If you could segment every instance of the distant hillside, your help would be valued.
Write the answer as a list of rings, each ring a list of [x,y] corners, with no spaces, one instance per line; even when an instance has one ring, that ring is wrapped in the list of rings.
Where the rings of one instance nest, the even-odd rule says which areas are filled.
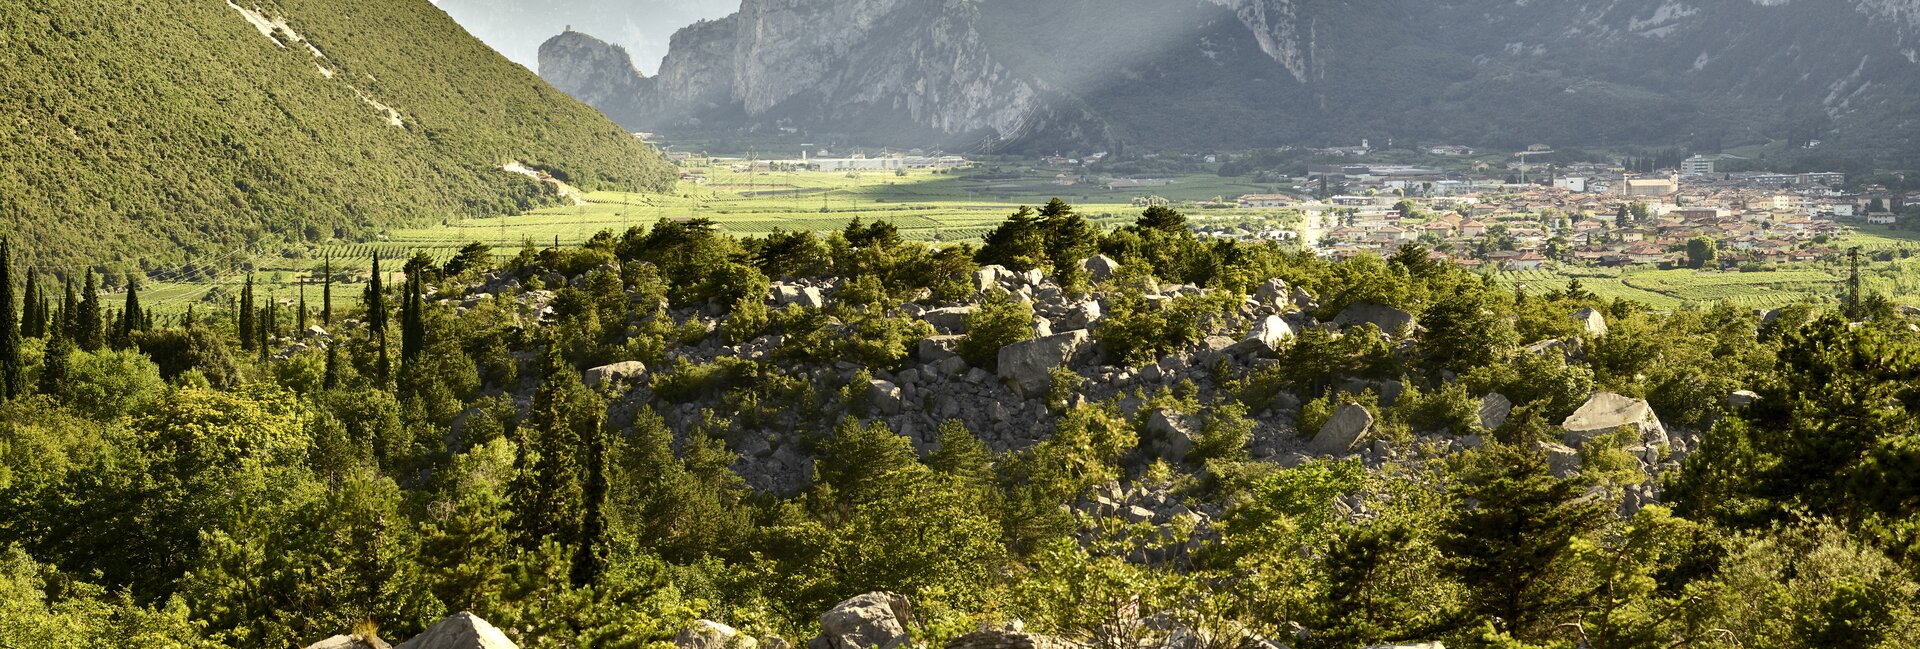
[[[0,4],[0,152],[0,219],[31,262],[69,269],[81,261],[125,269],[162,267],[279,236],[310,240],[361,235],[393,223],[508,213],[559,202],[549,189],[499,167],[516,160],[585,189],[660,190],[671,186],[671,170],[657,153],[599,114],[482,45],[426,0],[246,0],[244,7],[219,0],[42,1]]]
[[[655,77],[636,79],[630,65],[603,65],[597,75],[579,71],[607,54],[569,47],[542,57],[541,68],[562,89],[632,115],[627,126],[672,132],[716,128],[790,126],[879,143],[1005,150],[1096,149],[1124,144],[1188,150],[1293,144],[1356,144],[1363,138],[1502,146],[1680,144],[1706,150],[1740,142],[1821,139],[1854,156],[1920,158],[1920,1],[1850,0],[1823,3],[1777,0],[1614,0],[1607,2],[1514,2],[1510,0],[1190,0],[982,0],[931,2],[880,0],[834,3],[829,11],[805,0],[743,0],[739,13],[682,29]]]

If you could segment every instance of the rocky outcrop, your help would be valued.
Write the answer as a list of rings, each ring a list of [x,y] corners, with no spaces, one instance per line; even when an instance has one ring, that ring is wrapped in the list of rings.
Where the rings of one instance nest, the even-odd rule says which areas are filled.
[[[689,628],[684,630],[675,637],[674,644],[675,649],[758,649],[759,643],[757,639],[743,634],[728,625],[713,621],[701,619],[694,622]]]
[[[1044,394],[1050,383],[1051,373],[1054,369],[1065,365],[1085,350],[1090,340],[1090,333],[1084,330],[1075,330],[1005,346],[999,352],[997,361],[1000,377],[1014,387],[1020,395],[1029,397]]]
[[[1382,120],[1474,145],[1498,131],[1505,141],[1664,143],[1704,128],[1723,131],[1731,118],[1758,130],[1797,125],[1892,151],[1915,130],[1913,96],[1920,94],[1920,11],[1911,0],[1766,1],[1676,4],[1667,0],[1623,0],[1605,3],[1385,0],[1357,4],[1324,0],[1212,0],[1196,3],[1126,0],[1091,3],[1035,3],[1010,0],[744,0],[736,14],[691,25],[675,35],[657,77],[636,80],[629,65],[599,64],[613,47],[543,49],[540,68],[558,86],[599,106],[633,129],[788,126],[851,133],[870,143],[1098,150],[1120,138],[1149,147],[1253,147],[1295,142],[1356,143]],[[1728,108],[1756,101],[1774,102],[1776,114],[1758,121]],[[1415,83],[1408,93],[1380,94],[1380,86]],[[1155,91],[1169,94],[1166,101],[1140,102],[1136,98]],[[1468,90],[1435,101],[1449,83]],[[1152,33],[1145,43],[1116,34]],[[1425,72],[1412,80],[1402,76],[1411,65]],[[1537,70],[1540,75],[1511,75],[1513,69]]]
[[[1406,311],[1371,302],[1363,302],[1352,303],[1334,318],[1334,323],[1343,327],[1367,323],[1374,325],[1387,334],[1399,335],[1415,325],[1415,316]]]
[[[1073,133],[1096,141],[1105,137],[1088,114],[1060,98],[1042,81],[1010,70],[993,56],[979,29],[978,6],[964,1],[860,0],[826,3],[803,0],[745,0],[737,13],[678,31],[656,77],[642,78],[607,63],[609,49],[575,46],[581,39],[564,34],[542,48],[540,69],[557,87],[601,107],[630,128],[697,127],[712,124],[795,123],[805,127],[852,130],[910,141],[996,147],[1044,133]]]
[[[633,65],[632,59],[625,49],[580,32],[568,31],[545,41],[538,50],[540,74],[546,81],[570,95],[599,109],[609,117],[625,126],[641,121],[651,108],[640,103],[645,79]]]
[[[884,592],[864,594],[842,602],[819,617],[822,634],[808,643],[808,649],[899,649],[910,644],[909,630],[915,626],[909,601],[905,596]]]
[[[1567,444],[1577,447],[1593,437],[1614,432],[1624,427],[1635,427],[1638,431],[1641,441],[1650,444],[1668,444],[1668,437],[1664,427],[1651,407],[1646,401],[1608,392],[1597,392],[1562,423]]]
[[[345,634],[334,636],[309,645],[304,649],[391,649],[391,646],[376,635]]]
[[[1335,455],[1349,453],[1365,441],[1374,421],[1373,415],[1364,407],[1357,404],[1348,403],[1342,405],[1312,438],[1309,447],[1312,452],[1324,455]]]
[[[582,381],[588,389],[597,389],[613,385],[621,381],[638,377],[645,373],[647,368],[643,363],[636,361],[626,361],[587,369],[583,374]]]
[[[1608,332],[1608,325],[1603,315],[1596,309],[1589,307],[1575,312],[1571,317],[1575,322],[1579,323],[1584,334],[1590,338],[1605,336]]]
[[[496,627],[469,612],[463,612],[444,619],[412,639],[397,646],[396,649],[518,649],[517,645]]]

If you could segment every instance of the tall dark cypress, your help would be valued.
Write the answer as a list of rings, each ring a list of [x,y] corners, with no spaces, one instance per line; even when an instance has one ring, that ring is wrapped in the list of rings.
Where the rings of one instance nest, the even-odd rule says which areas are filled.
[[[123,345],[131,345],[136,332],[144,331],[147,327],[145,320],[145,311],[141,306],[138,294],[138,282],[137,277],[129,276],[126,299],[121,318],[121,325],[119,333],[120,340]]]
[[[30,269],[24,288],[19,329],[22,338],[38,338],[44,335],[40,330],[43,325],[44,319],[40,314],[42,303],[35,271]]]
[[[423,301],[421,281],[416,278],[408,278],[402,309],[402,339],[401,362],[406,366],[416,362],[424,347],[425,340],[424,323],[422,315]]]
[[[331,288],[333,281],[333,270],[330,254],[326,259],[324,267],[322,319],[323,324],[328,327],[333,326],[331,295]]]
[[[238,309],[238,333],[242,350],[252,350],[256,334],[255,330],[254,303],[253,297],[254,287],[253,275],[249,274],[242,289]]]
[[[78,311],[78,301],[72,281],[69,279],[64,282],[64,295],[62,305],[56,319],[58,328],[70,344],[77,337],[77,330],[76,315]]]
[[[323,388],[329,390],[335,389],[338,385],[338,346],[329,342],[323,342],[327,348],[327,354],[325,360],[325,371],[323,381]]]
[[[104,345],[103,337],[105,330],[103,309],[99,294],[98,279],[90,268],[87,274],[78,312],[75,318],[76,335],[73,340],[79,349],[89,352],[99,351]]]
[[[608,488],[606,473],[606,435],[603,421],[599,421],[587,434],[586,447],[586,472],[583,499],[583,515],[580,531],[580,539],[570,571],[570,578],[576,588],[590,585],[598,581],[605,568],[606,559],[605,544],[607,521],[605,513]],[[603,412],[596,418],[604,420]]]
[[[391,364],[387,343],[387,332],[388,316],[379,262],[379,256],[377,252],[373,256],[372,275],[364,299],[370,336],[377,347],[378,353],[377,369],[380,379],[383,383],[390,377]]]
[[[303,277],[300,282],[299,287],[299,293],[298,310],[296,314],[295,333],[296,336],[301,335],[308,328],[308,308],[306,300],[306,290],[307,280]]]
[[[21,355],[21,337],[15,315],[15,296],[12,275],[10,243],[6,238],[0,238],[0,396],[10,399],[17,397],[24,393],[24,365]]]
[[[47,395],[58,395],[62,393],[70,373],[69,355],[74,351],[71,333],[66,326],[57,326],[52,329],[45,350],[39,380],[39,393]],[[68,293],[71,298],[71,284],[68,283]]]

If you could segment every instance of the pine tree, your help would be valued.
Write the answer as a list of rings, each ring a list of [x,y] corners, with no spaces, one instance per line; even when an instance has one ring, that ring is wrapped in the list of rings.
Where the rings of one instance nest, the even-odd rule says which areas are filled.
[[[10,242],[5,238],[0,238],[0,395],[10,400],[24,393],[24,365],[21,354],[21,337],[15,315],[14,283],[12,277]]]
[[[253,298],[254,288],[253,276],[249,273],[241,291],[240,300],[237,308],[238,314],[237,333],[242,350],[252,350],[256,335],[255,331],[254,302]]]
[[[104,325],[103,312],[96,275],[89,269],[86,278],[83,292],[75,319],[76,334],[73,340],[79,349],[89,352],[99,351],[103,346]]]
[[[508,490],[515,514],[515,531],[522,546],[531,550],[550,537],[566,546],[578,545],[582,522],[583,492],[577,452],[582,442],[599,425],[604,409],[563,358],[557,345],[550,345],[546,355],[545,380],[536,393],[526,420],[519,428],[521,439],[515,465],[516,475]]]

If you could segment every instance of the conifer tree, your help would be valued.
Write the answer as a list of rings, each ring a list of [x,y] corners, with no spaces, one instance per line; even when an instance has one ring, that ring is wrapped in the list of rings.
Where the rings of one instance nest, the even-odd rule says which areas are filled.
[[[324,371],[323,384],[324,389],[331,390],[338,387],[338,346],[334,344],[327,344],[327,352]]]
[[[147,329],[148,325],[145,319],[145,312],[141,306],[138,295],[138,282],[136,278],[130,276],[128,284],[126,300],[123,310],[119,335],[123,345],[130,345],[133,339],[133,334]]]
[[[424,321],[422,311],[423,307],[422,284],[420,279],[410,278],[407,283],[402,308],[402,341],[401,360],[404,366],[416,363],[425,345]]]
[[[570,576],[574,587],[585,587],[598,581],[605,568],[606,559],[605,540],[607,529],[606,505],[608,492],[606,446],[606,436],[603,420],[589,430],[585,449],[586,473],[583,498],[583,518],[579,535],[580,539],[574,558]],[[603,419],[605,414],[601,411],[595,418]]]
[[[24,366],[21,355],[21,338],[15,317],[15,304],[14,285],[12,277],[10,242],[4,238],[0,238],[0,395],[8,399],[17,397],[24,393]]]
[[[75,350],[69,331],[64,327],[55,327],[52,332],[45,350],[39,381],[39,393],[49,395],[61,394],[70,373],[69,355]]]
[[[242,350],[252,350],[256,336],[255,331],[254,302],[253,298],[254,284],[253,276],[249,273],[241,291],[239,304],[237,308],[238,312],[237,333]]]
[[[299,335],[308,328],[309,312],[306,297],[305,289],[307,282],[303,276],[299,285],[299,293],[298,310],[296,314],[296,319],[295,334]]]
[[[78,311],[78,300],[75,288],[70,279],[64,282],[64,295],[61,308],[57,314],[56,320],[58,328],[70,343],[76,338],[77,330],[76,315]]]
[[[522,546],[531,549],[549,536],[565,546],[578,546],[582,520],[583,494],[578,452],[582,442],[600,423],[604,410],[563,357],[557,345],[549,345],[545,361],[545,381],[537,391],[525,422],[518,429],[522,434],[515,465],[516,475],[508,490],[514,513],[515,530]]]
[[[41,314],[41,309],[43,305],[37,281],[36,272],[30,269],[24,288],[19,330],[23,338],[39,338],[45,334],[41,329],[44,325],[44,318]]]
[[[89,352],[99,351],[103,347],[104,319],[97,278],[93,271],[89,268],[85,281],[83,293],[78,306],[78,314],[74,317],[76,332],[74,342],[79,349]]]
[[[331,289],[334,274],[330,254],[326,259],[324,266],[322,320],[323,324],[328,327],[333,326],[331,295]]]
[[[377,347],[378,351],[377,371],[381,381],[385,382],[390,376],[390,359],[386,339],[388,319],[378,253],[373,256],[371,276],[363,301],[367,311],[367,320],[369,335]]]

